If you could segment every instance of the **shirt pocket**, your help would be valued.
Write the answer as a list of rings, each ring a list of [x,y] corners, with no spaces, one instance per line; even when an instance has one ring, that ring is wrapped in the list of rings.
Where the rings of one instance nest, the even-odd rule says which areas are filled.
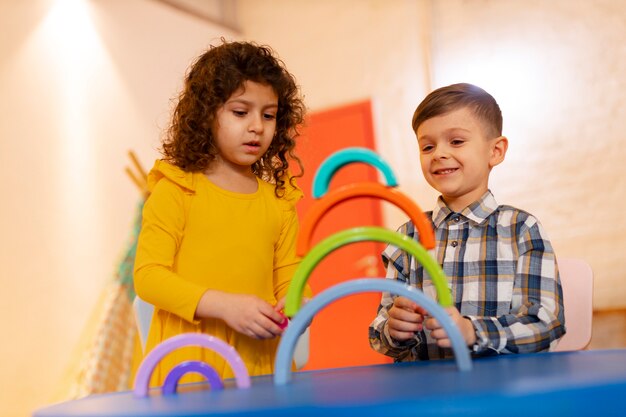
[[[461,315],[496,317],[502,316],[510,313],[515,279],[515,266],[507,264],[498,264],[490,270],[488,267],[481,268],[482,270],[463,278],[461,301]]]

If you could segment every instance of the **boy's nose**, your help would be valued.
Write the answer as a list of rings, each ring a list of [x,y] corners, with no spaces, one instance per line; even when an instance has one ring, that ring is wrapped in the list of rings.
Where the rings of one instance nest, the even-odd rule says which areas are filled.
[[[445,159],[449,158],[449,154],[446,149],[439,147],[437,147],[433,155],[433,158],[437,160],[440,159]]]

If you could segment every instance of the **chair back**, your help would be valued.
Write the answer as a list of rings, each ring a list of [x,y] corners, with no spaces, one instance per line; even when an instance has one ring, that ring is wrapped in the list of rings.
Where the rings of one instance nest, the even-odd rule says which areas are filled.
[[[579,259],[557,258],[563,295],[564,308],[565,316],[566,334],[562,337],[554,351],[565,351],[582,350],[586,348],[590,342],[592,333],[593,302],[593,272],[589,264],[583,260]]]
[[[135,319],[142,348],[142,351],[144,351],[154,311],[154,306],[148,303],[137,296],[136,296],[133,302],[133,308]]]

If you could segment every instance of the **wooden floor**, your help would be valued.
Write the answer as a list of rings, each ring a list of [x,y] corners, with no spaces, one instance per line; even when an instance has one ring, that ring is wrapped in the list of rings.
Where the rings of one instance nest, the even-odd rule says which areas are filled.
[[[626,348],[626,309],[618,309],[620,310],[600,311],[594,312],[592,327],[592,339],[587,349],[593,350],[602,349],[607,349]]]

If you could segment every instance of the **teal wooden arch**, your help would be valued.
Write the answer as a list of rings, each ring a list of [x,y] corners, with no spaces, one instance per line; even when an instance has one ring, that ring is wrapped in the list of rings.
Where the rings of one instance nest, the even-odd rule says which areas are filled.
[[[367,148],[357,147],[351,147],[339,151],[332,154],[322,162],[313,179],[312,190],[313,197],[317,199],[323,197],[328,191],[329,185],[332,178],[339,169],[348,164],[357,162],[361,162],[375,167],[384,175],[387,186],[394,187],[398,185],[396,177],[388,163],[377,153]]]

